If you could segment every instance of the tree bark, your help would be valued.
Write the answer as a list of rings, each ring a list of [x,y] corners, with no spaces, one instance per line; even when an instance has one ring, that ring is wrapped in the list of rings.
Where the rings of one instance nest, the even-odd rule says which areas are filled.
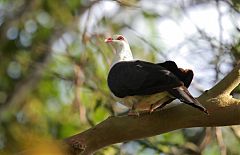
[[[178,129],[193,127],[208,127],[217,126],[240,125],[240,100],[233,98],[230,94],[235,87],[237,87],[240,82],[240,65],[238,64],[228,75],[211,89],[205,92],[199,97],[197,98],[201,104],[202,104],[209,110],[209,116],[200,111],[185,104],[181,104],[175,107],[158,111],[151,114],[143,114],[139,116],[132,116],[110,117],[97,125],[83,132],[67,138],[64,141],[68,144],[72,154],[76,154],[81,153],[85,155],[93,153],[99,149],[115,143],[123,142],[161,134]]]

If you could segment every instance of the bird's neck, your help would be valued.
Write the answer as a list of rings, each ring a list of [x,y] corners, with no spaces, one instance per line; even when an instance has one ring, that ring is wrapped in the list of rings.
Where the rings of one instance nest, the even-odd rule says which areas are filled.
[[[128,44],[123,44],[123,46],[117,46],[116,49],[116,53],[112,63],[112,66],[118,62],[123,61],[131,61],[133,60],[133,56],[130,48]]]

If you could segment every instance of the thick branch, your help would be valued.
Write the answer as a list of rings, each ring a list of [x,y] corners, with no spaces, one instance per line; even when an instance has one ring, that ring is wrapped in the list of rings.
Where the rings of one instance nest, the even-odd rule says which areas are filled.
[[[240,124],[240,101],[231,97],[229,94],[233,88],[237,86],[240,80],[239,75],[239,70],[240,66],[239,65],[234,68],[232,72],[228,75],[220,82],[210,90],[201,95],[198,99],[209,111],[210,115],[206,115],[203,113],[187,105],[182,104],[173,108],[167,109],[150,114],[144,114],[138,117],[138,116],[111,117],[94,127],[83,132],[73,136],[66,139],[65,140],[71,147],[74,153],[78,152],[82,152],[84,154],[90,154],[103,147],[116,143],[152,136],[183,128],[194,127],[224,126],[231,125],[235,125]]]

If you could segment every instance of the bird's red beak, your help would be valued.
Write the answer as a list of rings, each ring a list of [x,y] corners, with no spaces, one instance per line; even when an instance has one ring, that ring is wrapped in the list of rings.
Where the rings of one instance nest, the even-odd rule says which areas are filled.
[[[108,38],[106,39],[105,40],[106,43],[111,43],[113,40],[113,38]]]

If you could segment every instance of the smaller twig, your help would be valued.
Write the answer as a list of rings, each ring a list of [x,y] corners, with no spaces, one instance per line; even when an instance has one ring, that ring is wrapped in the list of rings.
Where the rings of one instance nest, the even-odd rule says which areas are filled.
[[[119,4],[120,5],[124,7],[138,8],[139,8],[141,7],[133,3],[126,0],[112,0],[118,2]]]
[[[50,74],[50,77],[60,79],[66,81],[72,82],[75,80],[71,77],[65,77],[62,75],[56,72],[53,72],[51,76]]]
[[[200,148],[199,146],[201,153],[202,151],[211,141],[211,139],[212,135],[211,137],[212,133],[212,128],[211,127],[207,127],[205,131],[205,135],[204,140],[203,138],[201,145],[200,143]]]
[[[220,9],[220,5],[219,0],[216,0],[216,6],[218,14],[218,18],[219,30],[219,46],[217,52],[215,56],[215,81],[217,82],[219,79],[220,72],[220,68],[219,64],[220,60],[224,53],[223,45],[222,40],[223,42],[223,33],[222,18],[222,13]]]
[[[149,141],[146,139],[142,140],[134,140],[137,142],[141,145],[147,148],[150,148],[154,150],[158,153],[163,153],[164,151],[159,148],[155,146]]]
[[[86,111],[85,107],[81,104],[79,96],[80,94],[80,89],[83,83],[84,79],[84,75],[81,69],[81,66],[76,64],[75,64],[74,68],[75,76],[75,95],[74,102],[73,102],[75,106],[77,106],[79,110],[79,115],[81,122],[86,122],[87,118],[86,117]]]
[[[237,13],[240,13],[240,11],[228,0],[219,0],[223,2],[225,2],[228,6],[229,4],[229,7]]]
[[[90,22],[91,12],[91,6],[88,10],[87,15],[86,23],[85,23],[82,35],[82,42],[85,43],[87,42],[87,38],[86,40],[87,36],[86,35],[88,31],[88,27]]]
[[[238,128],[233,127],[235,126],[231,126],[230,128],[234,136],[235,136],[239,143],[240,143],[240,134],[237,133],[237,132],[240,128],[240,127]]]
[[[222,132],[221,127],[216,127],[216,136],[218,144],[220,148],[221,155],[227,155],[227,149],[225,144],[224,144]]]

